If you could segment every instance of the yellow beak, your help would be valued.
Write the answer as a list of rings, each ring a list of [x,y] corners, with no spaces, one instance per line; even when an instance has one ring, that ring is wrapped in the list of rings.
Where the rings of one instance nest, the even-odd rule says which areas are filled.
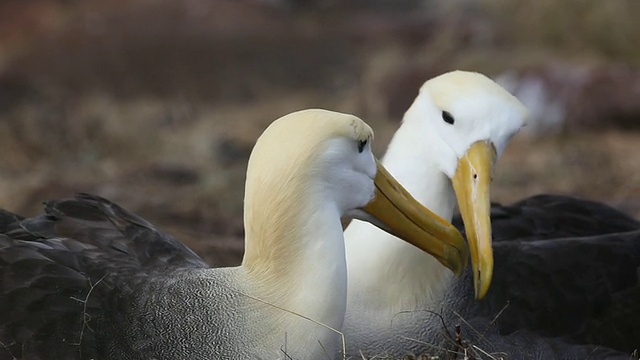
[[[463,220],[470,249],[476,299],[482,299],[486,294],[491,284],[493,269],[493,258],[490,213],[490,188],[493,166],[495,162],[496,154],[495,148],[488,142],[480,141],[473,144],[458,163],[456,172],[453,179],[453,186],[458,200],[458,204]]]
[[[362,209],[374,219],[369,217],[362,219],[370,222],[393,235],[406,241],[433,256],[457,275],[461,274],[466,265],[468,254],[468,249],[463,237],[454,226],[423,206],[417,201],[394,179],[378,161],[377,163],[377,173],[374,181],[376,186],[375,198]]]

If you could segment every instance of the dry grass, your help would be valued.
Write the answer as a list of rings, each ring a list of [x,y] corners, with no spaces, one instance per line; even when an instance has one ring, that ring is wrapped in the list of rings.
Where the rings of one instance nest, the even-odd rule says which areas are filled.
[[[534,140],[522,136],[515,139],[507,149],[499,164],[495,182],[492,188],[494,197],[498,201],[513,202],[523,197],[541,193],[554,193],[572,195],[598,200],[624,210],[636,216],[640,216],[640,166],[635,155],[640,149],[639,135],[633,132],[624,132],[615,130],[597,132],[586,132],[577,134],[559,135],[552,137]]]
[[[514,2],[506,0],[481,0],[482,8],[497,26],[498,32],[506,45],[515,45],[533,47],[545,47],[555,52],[566,53],[594,53],[614,61],[624,60],[636,64],[640,64],[640,24],[637,20],[637,16],[640,12],[640,3],[632,0],[620,0],[605,2],[589,0],[579,0],[567,2],[558,2],[550,0]]]
[[[136,211],[183,240],[214,264],[236,264],[242,251],[242,196],[246,161],[254,140],[270,121],[286,113],[307,107],[321,107],[359,114],[376,129],[375,152],[382,154],[403,113],[423,80],[452,68],[476,69],[494,75],[506,69],[544,61],[552,54],[587,51],[600,62],[613,61],[636,62],[637,24],[629,14],[635,13],[635,3],[624,1],[608,4],[584,1],[561,5],[548,1],[513,4],[499,0],[479,2],[480,6],[444,6],[416,12],[340,12],[306,13],[302,17],[250,4],[215,3],[205,17],[192,17],[185,7],[174,17],[176,4],[159,2],[153,14],[142,3],[130,7],[125,0],[108,6],[77,2],[67,8],[52,3],[45,6],[45,13],[55,12],[60,19],[50,37],[32,37],[22,54],[0,72],[0,175],[0,205],[23,214],[36,214],[43,200],[82,191],[98,193]],[[638,134],[613,130],[597,134],[577,132],[536,140],[516,138],[503,157],[493,188],[495,200],[508,202],[540,192],[572,194],[607,202],[640,215],[640,163],[631,155],[639,152]],[[232,18],[241,15],[253,21],[242,24]],[[38,1],[28,9],[36,13]]]

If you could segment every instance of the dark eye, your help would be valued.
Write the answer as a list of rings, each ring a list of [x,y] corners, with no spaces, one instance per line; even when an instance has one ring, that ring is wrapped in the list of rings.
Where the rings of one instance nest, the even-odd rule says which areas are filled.
[[[367,141],[368,140],[360,140],[358,143],[358,152],[361,153],[363,152],[365,145],[366,147]]]
[[[450,113],[446,111],[442,111],[442,117],[445,122],[449,124],[454,124],[455,121],[454,118]]]

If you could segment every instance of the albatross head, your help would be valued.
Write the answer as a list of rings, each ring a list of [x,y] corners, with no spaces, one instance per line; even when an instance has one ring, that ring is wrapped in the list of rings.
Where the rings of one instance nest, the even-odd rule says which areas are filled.
[[[467,248],[462,237],[454,227],[418,203],[386,172],[374,157],[371,151],[373,132],[367,124],[355,116],[323,110],[304,110],[284,116],[272,123],[259,138],[252,152],[248,165],[245,198],[245,223],[248,243],[252,238],[277,238],[278,234],[272,233],[281,223],[297,224],[301,226],[290,226],[283,230],[289,233],[306,228],[304,222],[320,211],[315,205],[329,206],[337,216],[349,215],[368,221],[432,254],[458,274],[466,264]],[[251,257],[258,258],[266,253],[275,251],[272,244],[253,244],[251,253],[247,245],[244,263],[251,262]]]
[[[524,105],[507,91],[485,76],[475,72],[454,71],[431,79],[423,85],[417,98],[407,112],[404,122],[412,122],[423,131],[419,131],[424,140],[422,146],[435,161],[435,166],[452,181],[458,203],[465,225],[471,253],[476,298],[481,299],[487,292],[492,278],[493,258],[491,243],[490,204],[489,189],[494,165],[512,136],[524,125],[528,112]]]

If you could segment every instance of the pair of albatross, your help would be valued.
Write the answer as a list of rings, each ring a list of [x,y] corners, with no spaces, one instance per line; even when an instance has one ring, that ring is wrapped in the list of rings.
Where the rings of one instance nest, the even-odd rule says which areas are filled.
[[[564,221],[535,215],[544,206],[532,203],[494,210],[494,237],[509,237],[492,245],[488,188],[494,163],[525,119],[525,110],[517,100],[487,78],[475,73],[453,72],[426,82],[383,159],[391,171],[420,201],[446,219],[451,219],[457,198],[467,228],[473,268],[458,280],[442,264],[460,274],[468,254],[458,235],[433,215],[421,219],[423,211],[398,199],[395,203],[409,218],[393,213],[381,219],[384,224],[357,210],[370,199],[374,169],[368,143],[370,130],[355,117],[315,111],[293,114],[274,123],[259,140],[250,159],[245,205],[246,253],[241,268],[208,270],[203,262],[179,242],[157,231],[151,224],[102,199],[85,195],[74,199],[48,202],[44,216],[28,220],[6,212],[0,218],[0,265],[0,341],[9,356],[32,358],[250,358],[261,357],[324,358],[341,347],[333,329],[339,329],[347,309],[343,330],[351,356],[401,356],[409,352],[432,352],[441,342],[444,324],[468,322],[480,330],[509,301],[517,305],[498,330],[478,336],[466,331],[483,350],[508,352],[510,358],[601,358],[610,351],[575,344],[599,343],[623,350],[632,343],[636,321],[614,316],[633,300],[633,271],[638,265],[638,234],[607,227],[608,237],[573,238],[557,241],[535,241],[542,232],[545,239],[572,234],[563,230]],[[371,227],[355,221],[346,232],[346,261],[337,219],[341,215],[366,217],[386,230],[407,239],[433,255],[428,256]],[[589,316],[600,314],[600,322],[629,334],[614,338],[624,343],[619,346],[596,337]],[[389,178],[379,166],[375,181],[383,197],[408,199]],[[604,231],[596,225],[576,235],[594,235]],[[364,208],[382,215],[385,209],[370,204]],[[619,222],[618,228],[634,229],[631,220]],[[569,209],[583,209],[582,205],[566,199]],[[490,289],[493,252],[497,260]],[[473,294],[486,299],[475,303]]]
[[[99,197],[84,195],[46,203],[44,215],[29,219],[4,211],[0,216],[0,359],[239,359],[262,358],[320,359],[334,356],[341,349],[339,331],[343,323],[346,306],[347,274],[341,216],[346,215],[366,219],[431,254],[459,274],[466,264],[468,252],[460,232],[413,200],[374,159],[370,146],[373,130],[357,117],[323,110],[308,110],[287,115],[273,122],[258,139],[249,160],[245,193],[245,256],[240,267],[210,269],[196,254],[143,219]]]
[[[350,355],[377,358],[399,358],[407,354],[439,353],[446,359],[450,352],[472,352],[479,358],[491,358],[485,353],[493,352],[510,359],[628,359],[632,351],[640,347],[640,222],[603,205],[560,196],[538,196],[509,207],[490,207],[489,190],[494,165],[510,139],[525,123],[527,111],[515,97],[482,74],[457,71],[445,74],[425,82],[393,138],[382,161],[391,174],[420,202],[446,220],[452,219],[457,197],[471,252],[472,269],[458,279],[435,259],[362,222],[353,221],[345,231],[349,288],[344,330]],[[467,349],[456,345],[454,330],[456,324],[462,325],[463,338],[470,342]]]

